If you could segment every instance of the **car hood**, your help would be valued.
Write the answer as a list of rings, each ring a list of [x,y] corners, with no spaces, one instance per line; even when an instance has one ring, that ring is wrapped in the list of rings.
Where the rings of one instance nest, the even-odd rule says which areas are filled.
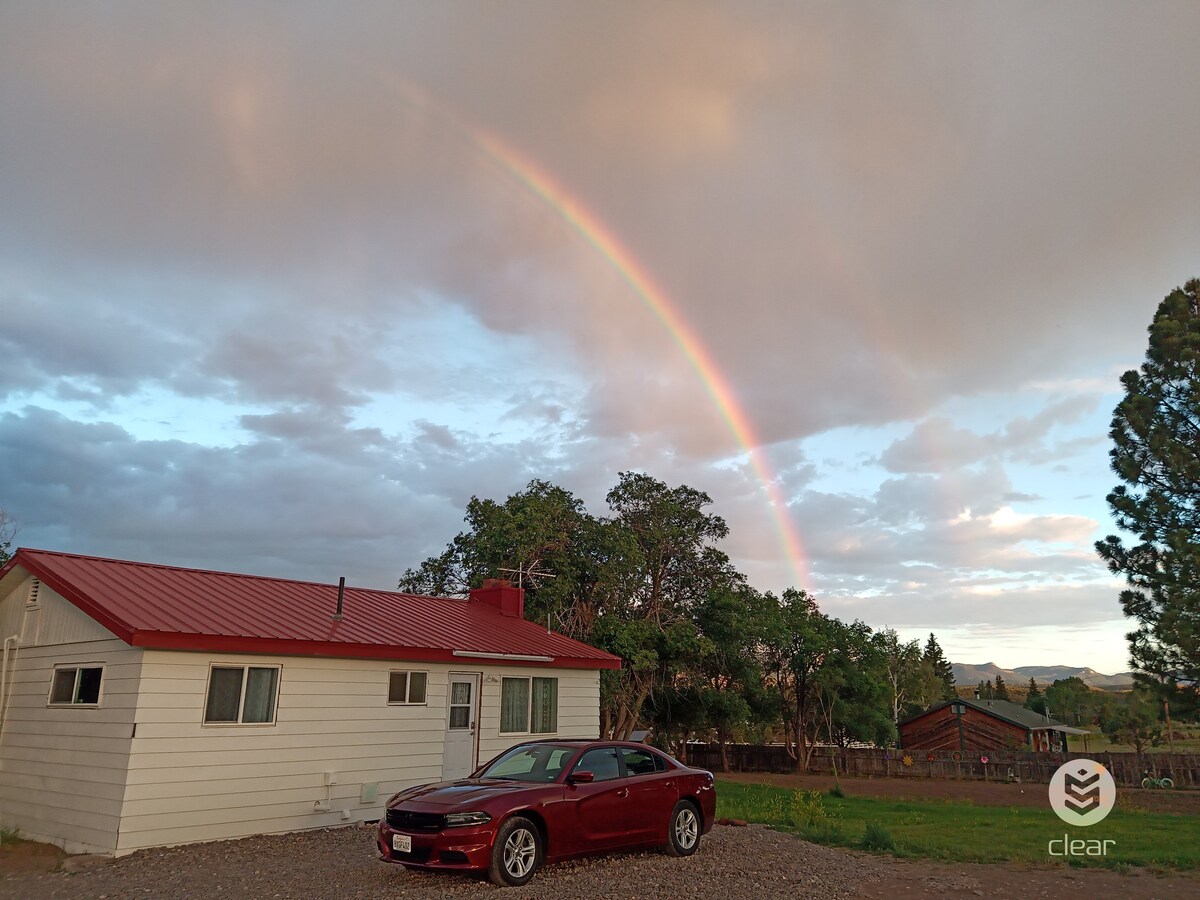
[[[411,805],[446,810],[471,807],[499,796],[548,785],[498,779],[463,779],[454,781],[429,784],[407,789],[394,796],[388,803],[389,808],[401,805]]]

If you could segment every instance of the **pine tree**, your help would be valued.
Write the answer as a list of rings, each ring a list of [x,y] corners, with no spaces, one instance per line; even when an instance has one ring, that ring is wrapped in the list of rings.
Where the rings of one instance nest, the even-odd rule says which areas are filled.
[[[993,690],[991,682],[987,681],[981,681],[976,690],[979,699],[987,700],[993,698]]]
[[[931,633],[923,651],[923,660],[928,663],[933,673],[941,682],[944,688],[942,695],[939,699],[952,699],[956,697],[955,685],[952,666],[946,658],[933,633]]]
[[[1024,706],[1040,715],[1045,715],[1046,709],[1046,699],[1035,680],[1031,677],[1029,681],[1028,692]]]
[[[1117,528],[1135,537],[1128,544],[1114,534],[1094,546],[1112,572],[1124,576],[1128,587],[1119,596],[1125,615],[1139,622],[1129,637],[1131,663],[1152,681],[1172,689],[1180,685],[1195,700],[1200,694],[1200,522],[1200,330],[1200,279],[1194,279],[1164,298],[1149,328],[1149,345],[1142,369],[1126,371],[1121,380],[1125,394],[1114,411],[1110,433],[1114,445],[1110,453],[1112,469],[1122,482],[1107,497]]]
[[[997,674],[995,677],[992,692],[992,699],[1002,700],[1006,701],[1010,699],[1007,687],[1001,675]]]

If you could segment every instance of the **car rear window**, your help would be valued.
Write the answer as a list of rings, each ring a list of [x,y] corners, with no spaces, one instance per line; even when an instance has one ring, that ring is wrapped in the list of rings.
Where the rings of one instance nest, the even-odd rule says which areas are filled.
[[[667,770],[665,760],[657,754],[647,750],[621,748],[627,774],[633,776],[650,774]]]

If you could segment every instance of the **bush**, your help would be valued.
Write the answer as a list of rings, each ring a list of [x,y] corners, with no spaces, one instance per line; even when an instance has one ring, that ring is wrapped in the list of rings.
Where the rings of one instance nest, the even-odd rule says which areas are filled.
[[[787,818],[794,828],[825,828],[836,825],[839,817],[838,810],[827,807],[821,793],[815,790],[809,791],[798,790],[793,793]]]
[[[888,830],[875,822],[870,822],[866,825],[860,845],[863,849],[873,851],[895,851],[895,842]]]
[[[841,789],[840,784],[836,784],[828,793],[832,797],[841,799],[845,797],[844,791]]]

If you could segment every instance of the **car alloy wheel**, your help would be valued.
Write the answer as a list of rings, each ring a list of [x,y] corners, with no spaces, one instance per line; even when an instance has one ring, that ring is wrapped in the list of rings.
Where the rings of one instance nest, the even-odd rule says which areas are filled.
[[[541,838],[536,826],[528,819],[522,816],[515,816],[503,823],[498,831],[494,842],[489,876],[494,883],[504,886],[518,886],[530,881],[541,862]]]
[[[504,866],[509,875],[516,879],[522,878],[529,873],[533,866],[536,858],[536,843],[532,832],[527,828],[522,827],[512,832],[505,843],[504,850]]]
[[[680,800],[672,811],[669,829],[667,845],[668,852],[676,856],[687,856],[696,852],[700,840],[701,822],[696,807],[689,800]]]

